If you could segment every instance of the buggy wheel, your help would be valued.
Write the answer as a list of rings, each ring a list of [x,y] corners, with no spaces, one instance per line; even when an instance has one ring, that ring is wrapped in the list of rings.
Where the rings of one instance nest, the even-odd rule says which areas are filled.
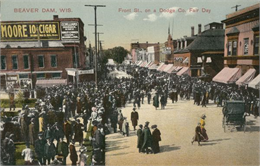
[[[246,128],[246,119],[244,119],[244,121],[243,128],[245,134]]]

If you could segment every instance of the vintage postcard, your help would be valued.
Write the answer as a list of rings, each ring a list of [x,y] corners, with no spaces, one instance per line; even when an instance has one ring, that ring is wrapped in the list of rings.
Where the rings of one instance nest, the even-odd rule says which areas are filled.
[[[260,147],[259,94],[260,86],[259,63],[259,14],[260,4],[259,0],[113,0],[0,0],[1,39],[0,48],[1,67],[0,71],[1,153],[0,165],[74,165],[83,166],[96,165],[121,166],[144,165],[148,166],[159,165],[200,165],[233,166],[237,165],[260,166]]]

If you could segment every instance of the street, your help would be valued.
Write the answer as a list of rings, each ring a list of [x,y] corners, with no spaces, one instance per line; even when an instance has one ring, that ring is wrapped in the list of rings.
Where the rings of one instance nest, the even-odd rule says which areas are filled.
[[[180,100],[176,103],[172,104],[169,98],[165,110],[157,109],[156,111],[152,104],[147,105],[147,100],[145,97],[144,105],[138,110],[139,116],[139,124],[144,124],[144,122],[149,121],[150,123],[149,127],[154,124],[157,124],[158,128],[161,132],[162,141],[160,143],[161,152],[157,154],[150,154],[138,153],[136,131],[134,131],[130,120],[130,115],[133,107],[132,103],[127,105],[126,108],[122,108],[123,115],[126,116],[129,122],[130,129],[130,133],[129,137],[124,137],[119,133],[111,134],[106,136],[106,165],[189,165],[259,165],[259,119],[254,119],[253,115],[246,117],[247,123],[247,128],[245,134],[241,129],[231,126],[225,133],[222,127],[222,107],[218,107],[210,101],[206,108],[201,106],[193,105],[193,100]],[[196,126],[199,121],[202,114],[206,114],[206,123],[205,127],[209,138],[209,142],[201,142],[202,146],[198,146],[197,142],[191,143],[192,138],[194,135]]]

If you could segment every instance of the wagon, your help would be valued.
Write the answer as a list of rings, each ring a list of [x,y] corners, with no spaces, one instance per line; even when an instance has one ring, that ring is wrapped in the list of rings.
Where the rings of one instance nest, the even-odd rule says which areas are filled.
[[[227,101],[224,106],[222,111],[223,113],[223,118],[222,125],[224,129],[224,133],[226,130],[227,126],[232,125],[236,126],[240,126],[244,131],[245,133],[246,127],[246,118],[247,114],[246,111],[245,102],[243,101]]]

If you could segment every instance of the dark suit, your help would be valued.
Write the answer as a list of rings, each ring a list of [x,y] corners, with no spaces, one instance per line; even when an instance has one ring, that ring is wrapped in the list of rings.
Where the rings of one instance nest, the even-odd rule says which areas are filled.
[[[160,152],[159,141],[161,141],[161,139],[160,135],[161,135],[160,131],[156,128],[152,133],[152,146],[154,153],[156,153]]]
[[[71,143],[69,147],[70,153],[70,160],[72,161],[72,165],[76,165],[76,163],[78,160],[78,156],[74,145],[72,144]]]

